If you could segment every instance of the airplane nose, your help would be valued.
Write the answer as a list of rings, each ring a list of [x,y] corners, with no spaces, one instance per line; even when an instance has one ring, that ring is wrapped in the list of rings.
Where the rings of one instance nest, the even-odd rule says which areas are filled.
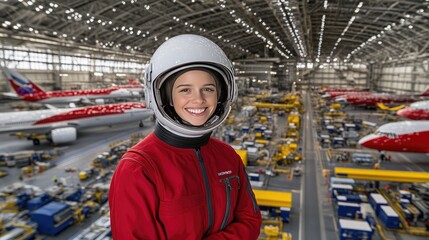
[[[369,148],[374,148],[374,144],[373,144],[375,139],[376,139],[380,136],[378,136],[374,134],[369,134],[371,135],[368,135],[360,139],[358,143],[359,145]]]
[[[397,114],[399,116],[403,117],[407,117],[408,115],[408,111],[409,113],[408,109],[402,109],[398,111]]]

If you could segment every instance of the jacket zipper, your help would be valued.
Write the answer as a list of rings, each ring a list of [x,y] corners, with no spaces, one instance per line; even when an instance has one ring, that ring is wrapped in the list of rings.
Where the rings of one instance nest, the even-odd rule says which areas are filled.
[[[255,214],[259,211],[259,207],[258,206],[253,192],[250,186],[249,178],[246,171],[244,169],[244,173],[246,177],[245,182],[246,180],[246,188],[249,195],[252,201]]]
[[[195,148],[195,150],[199,163],[202,173],[204,180],[205,187],[206,191],[206,199],[208,211],[208,225],[205,236],[206,235],[207,235],[212,227],[213,223],[213,211],[212,206],[211,191],[208,178],[206,169],[201,154],[200,148],[198,147],[199,148]]]
[[[226,195],[226,204],[225,213],[220,229],[221,232],[225,227],[229,218],[231,206],[231,193],[232,187],[230,181],[231,180],[235,178],[238,178],[238,176],[233,176],[220,180],[221,182],[225,183]],[[239,186],[238,189],[240,188]]]

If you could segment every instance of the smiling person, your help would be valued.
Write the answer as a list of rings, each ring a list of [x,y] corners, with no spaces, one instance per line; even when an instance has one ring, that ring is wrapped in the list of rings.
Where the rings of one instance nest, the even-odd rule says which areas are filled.
[[[147,104],[154,111],[157,121],[154,132],[130,149],[123,156],[112,179],[109,195],[109,202],[112,234],[115,239],[258,239],[261,225],[261,216],[242,161],[231,146],[210,136],[212,131],[225,121],[237,96],[233,66],[222,50],[209,39],[195,35],[186,34],[174,37],[166,41],[155,51],[145,72],[145,92]]]

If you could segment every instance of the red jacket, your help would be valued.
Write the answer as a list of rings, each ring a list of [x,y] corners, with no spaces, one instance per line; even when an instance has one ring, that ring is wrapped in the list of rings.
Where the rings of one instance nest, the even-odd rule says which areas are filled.
[[[261,223],[261,216],[244,167],[240,158],[230,146],[211,137],[207,144],[197,148],[177,148],[165,143],[152,133],[128,151],[122,158],[112,179],[109,195],[110,214],[112,234],[114,239],[181,239],[258,239]]]

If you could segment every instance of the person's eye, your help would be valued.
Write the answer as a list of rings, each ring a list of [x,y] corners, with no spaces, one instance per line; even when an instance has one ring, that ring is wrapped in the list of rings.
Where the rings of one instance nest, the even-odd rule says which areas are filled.
[[[179,92],[181,92],[186,93],[190,91],[190,89],[186,88],[182,88],[184,89],[180,89]]]
[[[203,90],[207,92],[213,92],[216,90],[213,88],[204,88]]]

